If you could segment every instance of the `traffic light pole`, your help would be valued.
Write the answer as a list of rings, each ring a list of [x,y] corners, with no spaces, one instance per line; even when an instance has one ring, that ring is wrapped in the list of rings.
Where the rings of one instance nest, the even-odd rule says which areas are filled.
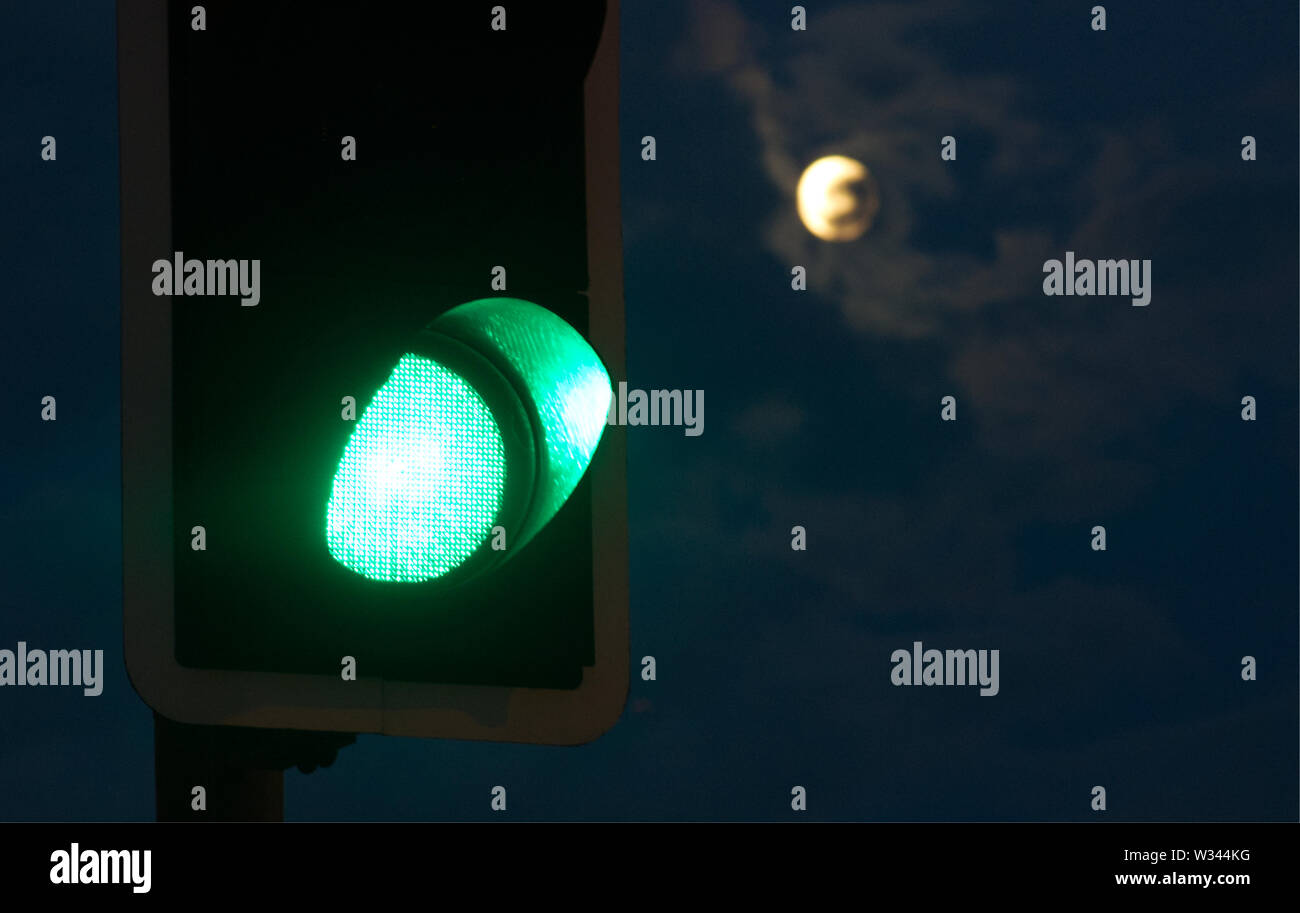
[[[177,723],[155,714],[155,772],[157,821],[250,821],[279,822],[283,820],[283,771],[279,769],[256,769],[249,766],[247,730],[224,727],[195,726]]]
[[[156,813],[158,821],[245,821],[282,822],[284,815],[283,770],[294,765],[305,774],[333,763],[339,749],[355,741],[354,734],[240,727],[191,725],[175,722],[155,713],[155,759]]]

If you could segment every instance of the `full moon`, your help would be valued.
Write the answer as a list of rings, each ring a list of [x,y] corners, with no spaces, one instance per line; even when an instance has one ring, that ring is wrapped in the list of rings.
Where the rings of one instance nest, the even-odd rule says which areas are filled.
[[[832,155],[817,159],[804,170],[797,187],[797,204],[799,215],[805,226],[815,236],[826,241],[853,241],[869,230],[879,209],[880,201],[874,178],[861,162],[845,156]]]

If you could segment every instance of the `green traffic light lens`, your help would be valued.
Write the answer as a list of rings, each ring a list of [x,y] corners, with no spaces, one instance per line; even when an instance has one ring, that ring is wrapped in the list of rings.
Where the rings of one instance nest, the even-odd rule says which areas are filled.
[[[461,376],[422,356],[406,353],[365,410],[345,447],[327,508],[326,538],[331,555],[342,564],[372,580],[414,582],[437,578],[461,564],[484,542],[495,521],[505,487],[506,455],[500,430],[485,402]]]

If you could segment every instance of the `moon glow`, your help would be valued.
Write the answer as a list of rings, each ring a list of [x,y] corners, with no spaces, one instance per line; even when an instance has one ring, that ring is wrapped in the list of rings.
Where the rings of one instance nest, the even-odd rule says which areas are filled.
[[[880,201],[874,178],[861,162],[845,156],[831,155],[816,160],[805,169],[799,181],[796,194],[799,215],[804,225],[815,236],[826,241],[853,241],[869,230],[879,209]]]

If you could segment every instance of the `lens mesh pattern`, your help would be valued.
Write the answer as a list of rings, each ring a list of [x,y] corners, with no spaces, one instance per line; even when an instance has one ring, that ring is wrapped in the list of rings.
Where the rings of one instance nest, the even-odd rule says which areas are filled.
[[[460,564],[482,544],[495,522],[505,486],[506,457],[499,427],[482,399],[461,377],[427,358],[407,353],[361,416],[346,446],[336,474],[327,510],[326,533],[329,550],[336,560],[368,578],[386,581],[413,582],[439,577]]]

